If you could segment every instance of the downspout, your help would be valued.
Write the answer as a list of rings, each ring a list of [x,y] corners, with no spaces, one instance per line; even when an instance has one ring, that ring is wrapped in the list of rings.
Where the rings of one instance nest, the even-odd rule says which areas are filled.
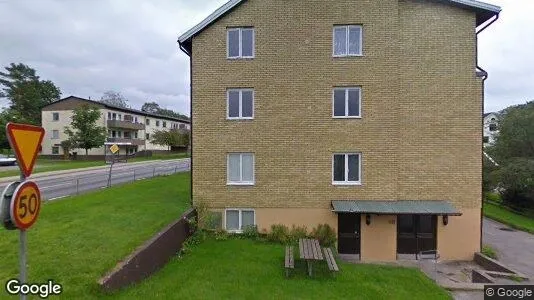
[[[191,151],[190,156],[190,204],[193,208],[193,151],[193,125],[192,110],[193,88],[193,79],[192,66],[193,68],[192,59],[192,53],[188,51],[187,50],[182,43],[178,40],[178,43],[180,48],[184,53],[190,57],[190,147]]]
[[[487,28],[496,21],[497,21],[499,17],[499,13],[497,13],[493,19],[478,30],[476,30],[477,44],[477,65],[476,67],[484,73],[482,80],[482,113],[484,112],[485,92],[485,82],[488,77],[488,72],[483,69],[482,67],[478,66],[478,34]],[[484,214],[483,216],[484,204],[484,193],[482,183],[481,186],[481,201],[482,199],[480,214],[480,251],[482,251],[483,245],[483,222]],[[482,153],[486,154],[484,150],[484,146],[482,142]],[[481,165],[483,165],[483,156],[481,156]],[[481,128],[483,128],[484,124],[482,119],[482,124]],[[481,170],[482,174],[481,179],[483,175],[483,170]]]

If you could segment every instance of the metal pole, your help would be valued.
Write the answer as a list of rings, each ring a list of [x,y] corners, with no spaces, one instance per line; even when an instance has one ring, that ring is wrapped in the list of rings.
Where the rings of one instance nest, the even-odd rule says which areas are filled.
[[[175,165],[175,168],[174,173],[177,173],[177,166],[179,165]]]
[[[153,177],[155,177],[155,173],[156,167],[154,167],[153,172]]]
[[[76,195],[80,194],[79,193],[79,178],[77,178],[76,181]]]
[[[19,279],[21,284],[27,283],[26,282],[26,267],[27,263],[26,258],[26,234],[25,230],[19,230],[19,237],[20,251],[19,255],[20,271],[20,277]],[[20,182],[24,182],[26,178],[25,178],[24,174],[20,174]],[[26,295],[25,295],[21,293],[20,299],[24,300],[26,299]]]
[[[26,283],[26,231],[24,230],[19,230],[20,250],[20,255],[19,259],[20,263],[20,282],[21,284]],[[25,295],[21,293],[21,299],[24,300],[26,299],[26,295]]]
[[[136,169],[134,169],[133,178],[134,183],[136,179]]]

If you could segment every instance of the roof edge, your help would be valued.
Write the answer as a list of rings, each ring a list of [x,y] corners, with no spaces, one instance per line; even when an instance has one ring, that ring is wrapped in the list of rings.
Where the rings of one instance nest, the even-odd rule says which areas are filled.
[[[207,17],[199,23],[190,29],[180,36],[178,37],[178,41],[180,44],[183,43],[191,38],[196,34],[201,31],[233,8],[246,0],[231,0],[226,3],[220,7]]]
[[[448,0],[448,1],[459,4],[469,6],[475,8],[486,10],[495,13],[500,13],[502,9],[498,6],[491,4],[479,1],[473,0]]]

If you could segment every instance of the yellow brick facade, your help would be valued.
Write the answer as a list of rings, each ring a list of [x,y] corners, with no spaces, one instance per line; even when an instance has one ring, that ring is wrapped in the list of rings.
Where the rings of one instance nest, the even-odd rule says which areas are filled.
[[[471,11],[432,1],[392,0],[371,1],[357,0],[324,1],[248,0],[198,34],[192,39],[193,200],[205,202],[214,210],[232,207],[264,209],[322,209],[331,215],[331,200],[449,200],[460,210],[481,210],[481,146],[482,83],[475,75],[476,56],[475,14]],[[332,186],[332,154],[338,152],[362,152],[362,186]],[[363,55],[359,57],[334,58],[332,54],[333,25],[360,24],[363,28]],[[359,86],[362,90],[361,119],[332,119],[332,88]],[[253,152],[255,156],[255,186],[227,186],[227,155],[231,152]],[[226,56],[226,29],[234,27],[251,26],[255,28],[255,59],[229,60]],[[254,120],[226,120],[227,105],[226,92],[227,88],[254,88]],[[470,212],[468,221],[470,228],[461,228],[476,240],[461,254],[454,254],[452,258],[467,257],[478,249],[480,240],[480,217]],[[316,223],[335,223],[331,218]],[[289,218],[282,223],[290,225],[293,221]]]

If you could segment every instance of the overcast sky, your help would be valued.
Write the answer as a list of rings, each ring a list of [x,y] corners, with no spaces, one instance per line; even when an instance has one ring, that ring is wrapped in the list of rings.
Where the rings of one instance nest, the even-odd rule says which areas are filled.
[[[51,80],[62,89],[62,97],[74,95],[98,100],[105,90],[114,90],[123,94],[133,108],[139,108],[145,101],[157,101],[161,106],[189,115],[189,58],[179,50],[176,42],[178,35],[195,25],[227,0],[67,0],[0,0],[0,66],[6,66],[12,62],[22,62],[36,69],[41,78]],[[513,104],[523,103],[534,98],[534,26],[529,18],[534,8],[534,0],[491,0],[487,2],[503,7],[503,11],[498,21],[479,35],[479,65],[489,72],[489,78],[486,82],[486,93],[485,112],[499,110]]]

